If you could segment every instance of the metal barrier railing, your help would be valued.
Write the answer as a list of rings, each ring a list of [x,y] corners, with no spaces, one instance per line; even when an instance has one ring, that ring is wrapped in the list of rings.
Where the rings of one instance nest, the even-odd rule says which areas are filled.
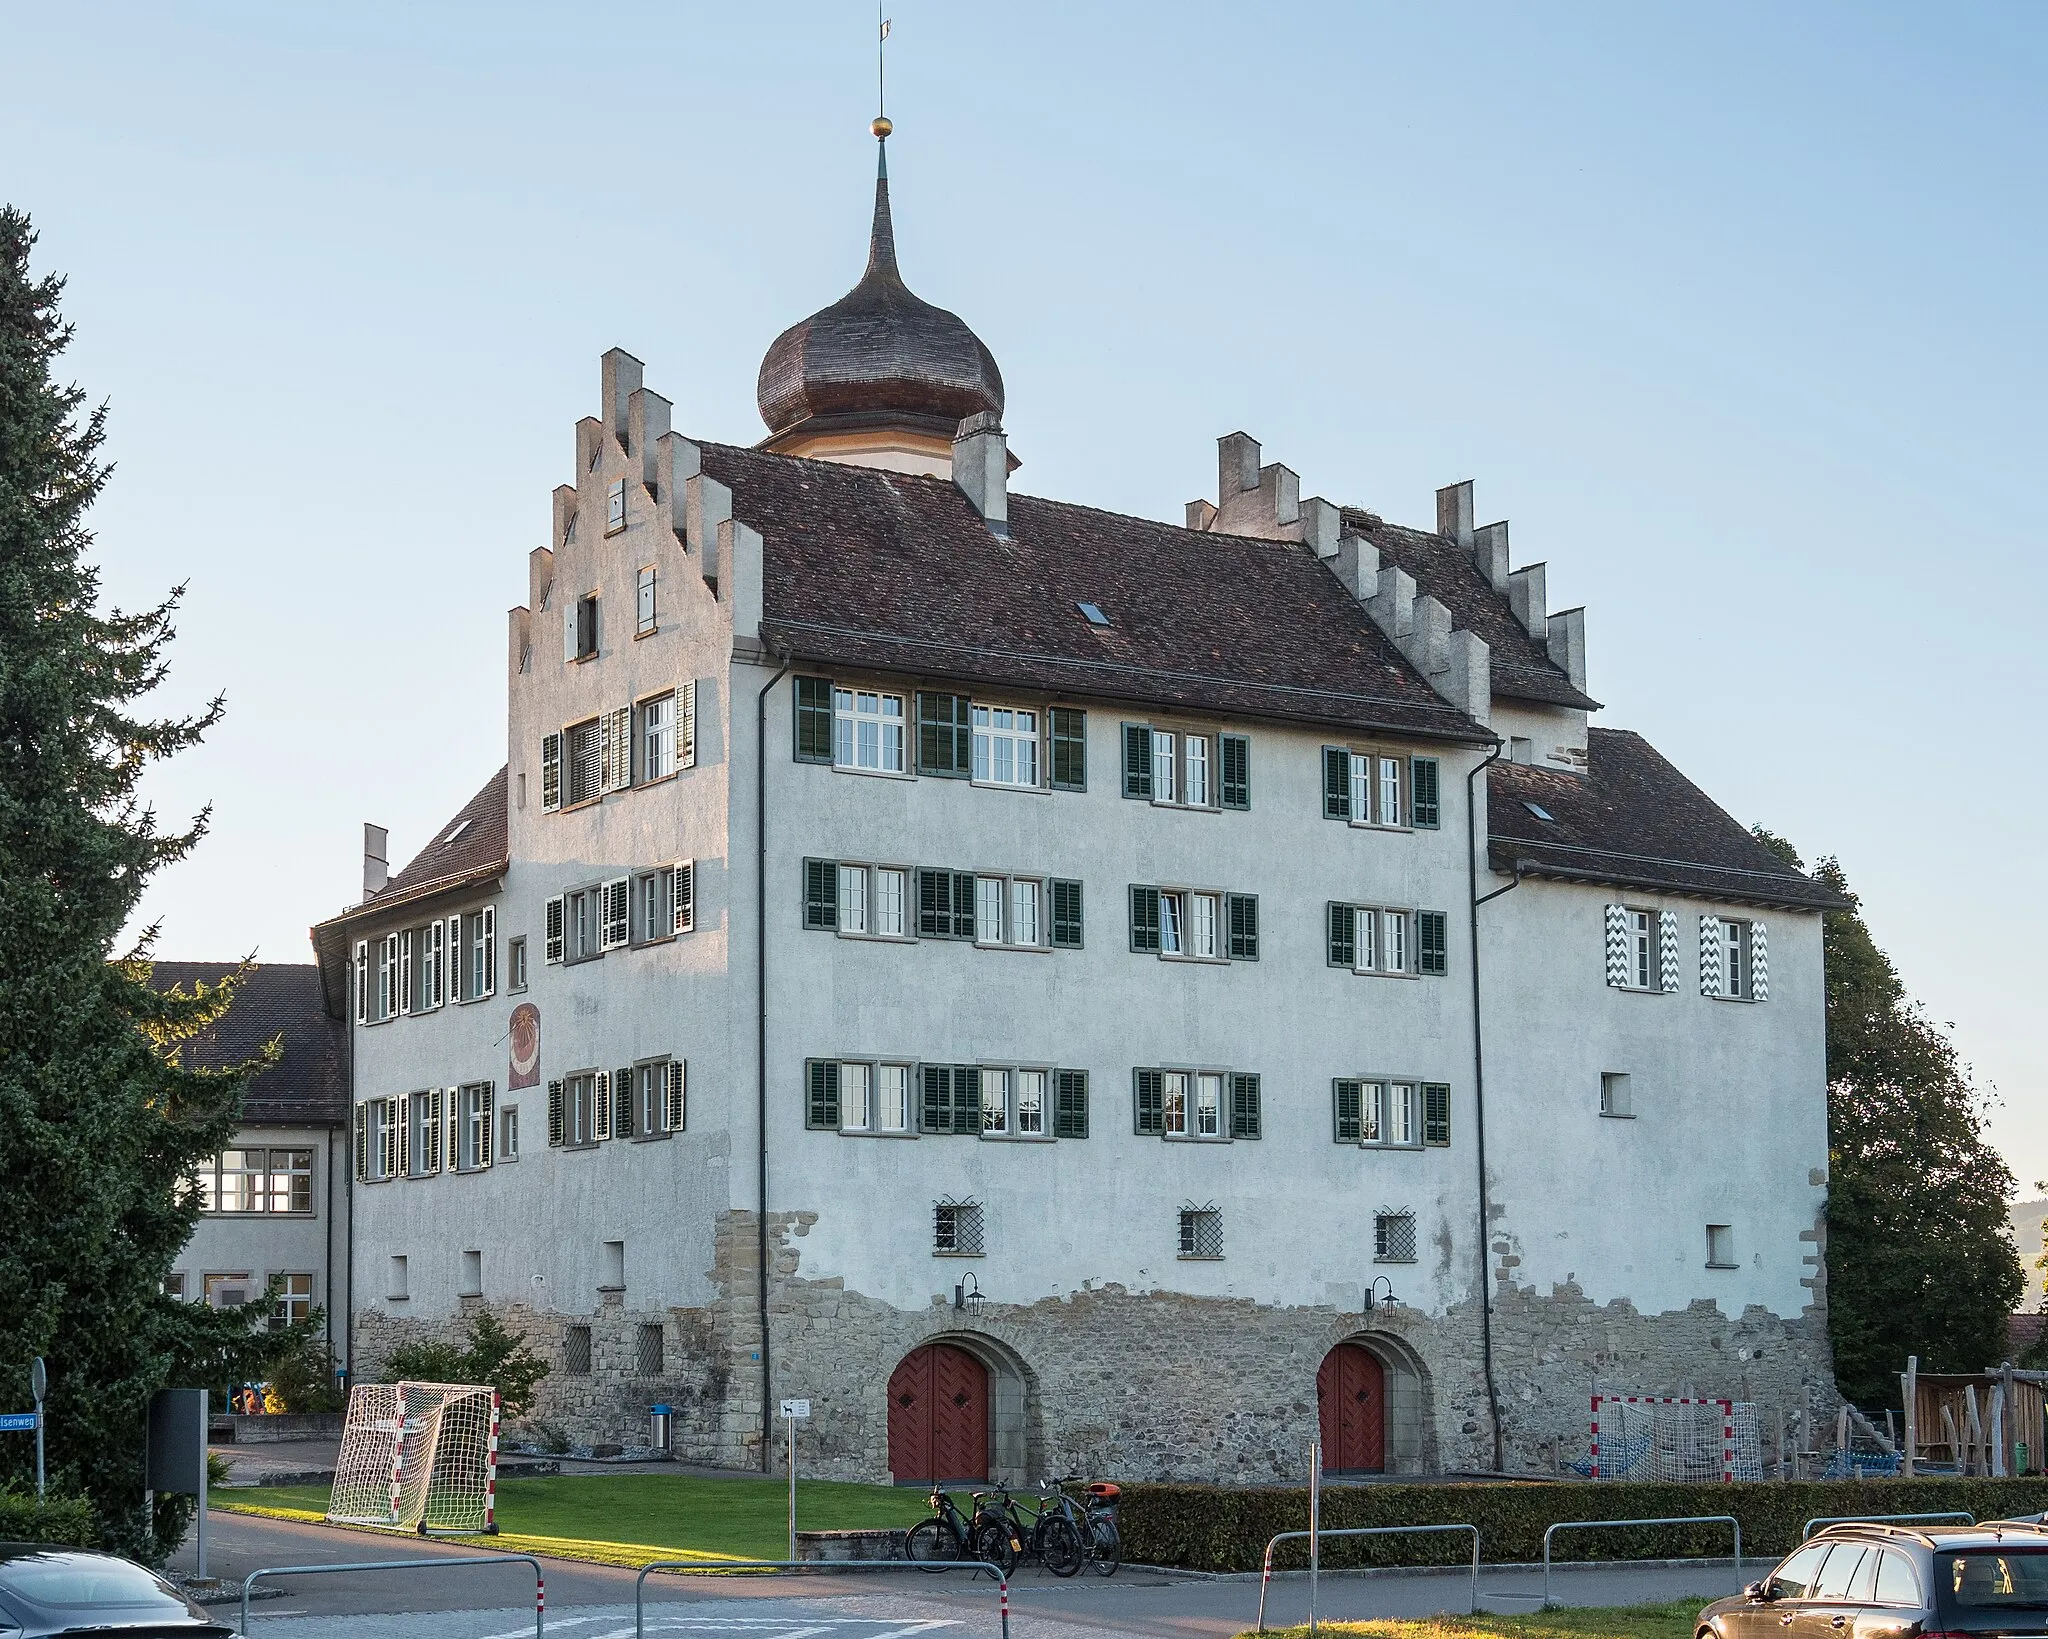
[[[1272,1571],[1275,1545],[1284,1540],[1309,1540],[1318,1547],[1321,1538],[1377,1536],[1469,1531],[1472,1538],[1471,1567],[1471,1613],[1478,1614],[1478,1573],[1480,1557],[1480,1532],[1476,1525],[1465,1523],[1442,1524],[1282,1532],[1269,1540],[1264,1553],[1260,1590],[1257,1632],[1264,1632],[1267,1592]],[[1317,1619],[1317,1574],[1319,1570],[1319,1555],[1313,1555],[1311,1561],[1309,1628],[1314,1633]]]
[[[1652,1519],[1586,1520],[1556,1522],[1546,1529],[1543,1540],[1543,1607],[1552,1608],[1551,1591],[1551,1539],[1556,1532],[1566,1529],[1657,1527],[1705,1523],[1731,1525],[1734,1533],[1734,1568],[1739,1576],[1741,1568],[1741,1535],[1739,1519],[1731,1515],[1656,1518]]]
[[[634,1585],[634,1639],[645,1639],[644,1586],[649,1574],[656,1571],[700,1575],[796,1571],[817,1575],[843,1570],[882,1570],[936,1572],[963,1570],[988,1573],[997,1581],[1002,1639],[1009,1638],[1008,1579],[999,1567],[984,1561],[860,1560],[757,1561],[739,1560],[708,1562],[703,1560],[650,1562],[640,1567]]]
[[[1815,1517],[1806,1521],[1801,1534],[1802,1541],[1811,1536],[1816,1528],[1839,1523],[1887,1523],[1955,1521],[1970,1525],[1976,1524],[1976,1517],[1969,1511],[1955,1510],[1922,1513],[1878,1514]]]
[[[259,1579],[284,1575],[329,1574],[448,1568],[454,1566],[523,1563],[532,1568],[535,1578],[535,1639],[543,1639],[545,1602],[543,1570],[537,1558],[524,1554],[504,1554],[488,1556],[458,1556],[389,1561],[259,1568],[244,1578],[241,1589],[239,1632],[247,1638],[251,1589]]]

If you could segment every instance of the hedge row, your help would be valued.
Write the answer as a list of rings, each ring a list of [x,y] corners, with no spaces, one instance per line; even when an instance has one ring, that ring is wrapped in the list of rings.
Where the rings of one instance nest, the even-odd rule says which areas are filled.
[[[75,1497],[54,1498],[40,1504],[33,1494],[0,1488],[0,1541],[41,1543],[84,1548],[100,1547],[101,1534],[96,1516],[88,1500]]]
[[[1967,1509],[1981,1521],[2048,1510],[2048,1477],[2021,1479],[1934,1479],[1716,1484],[1587,1483],[1377,1484],[1327,1487],[1322,1504],[1323,1529],[1463,1522],[1480,1527],[1482,1559],[1495,1564],[1540,1561],[1545,1528],[1559,1521],[1733,1514],[1741,1523],[1744,1558],[1774,1559],[1794,1547],[1807,1518]],[[1210,1571],[1257,1571],[1271,1536],[1307,1528],[1306,1488],[1233,1488],[1141,1483],[1123,1487],[1120,1519],[1126,1559],[1134,1562]],[[1554,1540],[1554,1560],[1728,1556],[1733,1541],[1726,1525],[1569,1531]],[[1469,1557],[1469,1539],[1455,1532],[1420,1536],[1340,1539],[1324,1544],[1323,1564],[1331,1566],[1447,1564]],[[1307,1544],[1294,1541],[1276,1550],[1276,1566],[1305,1566]]]

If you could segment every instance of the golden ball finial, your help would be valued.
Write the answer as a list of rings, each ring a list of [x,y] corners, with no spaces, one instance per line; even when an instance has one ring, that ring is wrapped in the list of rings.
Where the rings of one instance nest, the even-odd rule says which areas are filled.
[[[878,140],[886,139],[893,132],[893,123],[884,115],[879,115],[872,121],[871,131]]]

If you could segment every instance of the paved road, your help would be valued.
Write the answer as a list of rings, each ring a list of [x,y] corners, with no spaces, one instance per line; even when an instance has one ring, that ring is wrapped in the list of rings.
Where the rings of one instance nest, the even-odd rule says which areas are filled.
[[[926,1632],[938,1639],[982,1639],[1000,1632],[995,1589],[960,1572],[931,1576],[907,1572],[769,1581],[655,1576],[648,1579],[648,1631],[668,1639],[903,1639]],[[280,1579],[287,1596],[252,1604],[251,1639],[525,1639],[534,1632],[529,1576],[524,1566],[450,1567],[443,1570]],[[1026,1570],[1012,1590],[1012,1639],[1226,1639],[1252,1626],[1258,1603],[1257,1578],[1197,1578],[1125,1569],[1108,1581],[1088,1575],[1063,1583]],[[235,1580],[262,1565],[337,1563],[367,1559],[462,1556],[474,1549],[218,1513],[210,1520],[209,1571]],[[569,1639],[632,1639],[634,1572],[548,1559],[546,1630]],[[1559,1568],[1557,1592],[1570,1603],[1612,1605],[1732,1592],[1739,1578],[1725,1567]],[[1322,1579],[1319,1609],[1328,1618],[1418,1615],[1465,1607],[1468,1582],[1445,1575],[1331,1576]],[[1535,1607],[1541,1578],[1531,1571],[1482,1571],[1482,1606],[1510,1611]],[[1280,1578],[1269,1595],[1269,1619],[1277,1623],[1306,1619],[1307,1586],[1301,1578]],[[191,1570],[194,1548],[188,1543],[173,1568]]]

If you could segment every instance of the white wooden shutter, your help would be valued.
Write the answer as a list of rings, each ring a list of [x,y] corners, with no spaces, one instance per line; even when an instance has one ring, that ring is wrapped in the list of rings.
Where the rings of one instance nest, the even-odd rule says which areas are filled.
[[[442,1007],[447,993],[446,981],[447,955],[444,923],[437,917],[427,928],[425,982],[423,989],[426,1006],[430,1009]]]
[[[495,994],[495,911],[493,906],[485,906],[481,913],[481,926],[480,937],[482,942],[483,964],[481,996],[488,997]]]
[[[479,1090],[480,1118],[477,1164],[480,1168],[493,1165],[495,1130],[495,1085],[486,1081]]]
[[[417,941],[416,930],[404,930],[399,937],[399,1011],[402,1015],[412,1012],[413,984],[415,968],[415,948]]]
[[[1666,993],[1676,993],[1680,987],[1679,920],[1677,913],[1669,910],[1659,912],[1659,988]]]
[[[1752,991],[1752,999],[1761,1002],[1768,999],[1768,960],[1766,924],[1760,920],[1750,923],[1750,952]]]
[[[384,945],[384,967],[379,979],[380,1017],[388,1018],[398,1011],[399,961],[400,941],[396,933],[385,936]]]
[[[397,1134],[396,1174],[400,1176],[410,1176],[411,1164],[411,1152],[410,1137],[412,1095],[408,1095],[404,1100],[394,1101],[398,1118],[395,1123]]]
[[[607,950],[623,947],[630,941],[630,878],[618,877],[603,882],[601,890],[600,907],[601,916],[600,949]]]
[[[354,1176],[358,1182],[368,1182],[368,1102],[363,1100],[354,1106]]]
[[[613,787],[613,776],[612,713],[606,712],[600,714],[595,726],[598,748],[598,765],[596,789],[598,793],[609,792]]]
[[[467,952],[463,936],[465,919],[460,913],[447,918],[446,954],[446,996],[451,1004],[474,998],[467,968]]]
[[[447,1095],[442,1088],[430,1089],[427,1098],[427,1113],[424,1127],[427,1140],[427,1153],[424,1159],[423,1171],[429,1174],[439,1173],[442,1165],[443,1141]]]
[[[566,599],[563,606],[564,628],[564,663],[575,662],[578,653],[577,638],[577,623],[578,599],[571,597]]]
[[[696,720],[697,682],[691,679],[678,690],[677,699],[678,724],[677,729],[677,766],[684,769],[694,767],[696,762]]]
[[[369,962],[367,941],[359,940],[355,943],[353,976],[354,990],[354,1015],[356,1023],[361,1024],[367,1022],[369,987]]]
[[[562,897],[556,896],[545,901],[544,912],[544,961],[549,964],[560,964],[563,960],[564,932],[564,902]]]
[[[610,726],[608,737],[612,749],[610,776],[606,784],[606,790],[620,790],[630,788],[633,782],[632,735],[633,711],[631,705],[613,710],[608,716]]]
[[[1606,982],[1610,987],[1627,988],[1631,982],[1626,906],[1611,903],[1605,907],[1605,956]]]
[[[401,1101],[393,1096],[376,1101],[381,1106],[384,1122],[381,1145],[384,1178],[390,1178],[403,1175],[403,1126]]]
[[[594,1088],[593,1107],[591,1113],[591,1138],[601,1141],[611,1139],[613,1132],[611,1094],[612,1075],[607,1071],[598,1071],[593,1076]]]
[[[673,868],[672,901],[674,916],[673,931],[678,934],[694,930],[694,861],[684,861]]]
[[[664,1131],[679,1132],[686,1129],[686,1075],[685,1060],[671,1059],[666,1066],[665,1090],[662,1121]]]
[[[562,805],[562,771],[563,735],[558,731],[541,736],[541,773],[542,805],[543,811],[558,811]]]
[[[1699,982],[1701,995],[1713,997],[1721,994],[1723,978],[1721,942],[1724,935],[1722,919],[1716,916],[1702,915],[1699,919]]]

